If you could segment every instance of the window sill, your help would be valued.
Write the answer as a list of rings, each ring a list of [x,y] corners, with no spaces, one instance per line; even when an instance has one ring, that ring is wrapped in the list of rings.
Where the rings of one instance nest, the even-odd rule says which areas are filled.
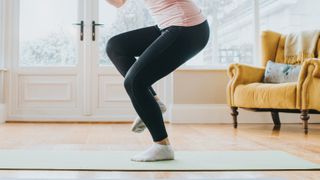
[[[185,65],[180,67],[176,70],[179,71],[226,71],[228,69],[228,65]]]

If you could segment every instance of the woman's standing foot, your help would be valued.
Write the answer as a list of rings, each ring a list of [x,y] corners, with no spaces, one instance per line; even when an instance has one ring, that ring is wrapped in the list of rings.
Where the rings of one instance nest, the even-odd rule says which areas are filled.
[[[168,138],[158,142],[154,142],[151,147],[150,147],[146,150],[142,152],[137,154],[131,158],[132,161],[141,162],[149,162],[167,160],[174,160],[174,151],[172,147],[169,142]]]

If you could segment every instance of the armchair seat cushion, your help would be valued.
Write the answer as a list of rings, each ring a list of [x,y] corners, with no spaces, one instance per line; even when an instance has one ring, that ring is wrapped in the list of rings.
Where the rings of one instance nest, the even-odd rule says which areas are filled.
[[[250,108],[263,108],[286,109],[296,109],[297,89],[297,83],[293,82],[291,83],[272,84],[266,83],[255,83],[238,85],[235,90],[234,99],[234,103],[237,107]]]

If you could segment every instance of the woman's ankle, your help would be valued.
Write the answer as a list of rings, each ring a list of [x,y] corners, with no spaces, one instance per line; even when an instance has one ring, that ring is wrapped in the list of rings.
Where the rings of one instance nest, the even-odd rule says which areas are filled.
[[[159,101],[161,99],[156,95],[154,96],[155,100]]]
[[[162,145],[170,145],[169,139],[167,138],[164,139],[160,141],[156,141],[155,143]]]

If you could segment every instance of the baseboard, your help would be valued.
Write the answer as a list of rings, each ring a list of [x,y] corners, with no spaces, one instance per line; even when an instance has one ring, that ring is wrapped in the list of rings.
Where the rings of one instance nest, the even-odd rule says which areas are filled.
[[[5,122],[7,117],[7,115],[6,112],[7,114],[6,107],[5,105],[0,103],[0,124]]]
[[[173,123],[218,123],[227,124],[232,123],[232,118],[230,114],[231,112],[230,108],[225,104],[174,104],[172,108],[171,121]],[[253,112],[241,109],[239,109],[239,113],[238,120],[239,123],[273,123],[271,118],[271,114],[267,112]],[[280,113],[280,118],[282,123],[301,123],[300,114],[284,113]],[[315,115],[310,115],[311,117],[309,123],[320,123],[320,115],[313,114]]]

